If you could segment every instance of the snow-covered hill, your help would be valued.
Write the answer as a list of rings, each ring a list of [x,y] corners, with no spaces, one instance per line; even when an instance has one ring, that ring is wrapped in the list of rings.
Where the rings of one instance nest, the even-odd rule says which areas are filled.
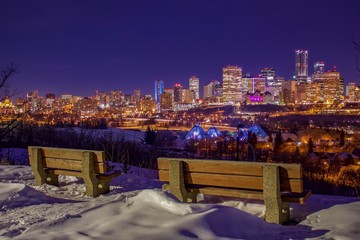
[[[150,170],[141,170],[134,168],[132,174],[122,175],[112,180],[111,193],[95,198],[84,196],[85,188],[81,181],[72,177],[60,177],[61,186],[57,187],[46,185],[39,187],[33,187],[33,175],[29,166],[0,166],[0,239],[156,239],[278,239],[360,239],[360,199],[318,195],[312,195],[305,205],[291,204],[291,215],[300,224],[285,226],[267,223],[262,218],[264,214],[264,207],[261,201],[244,200],[203,196],[199,196],[200,204],[186,204],[178,202],[169,194],[161,191],[161,183],[155,179],[156,174]]]

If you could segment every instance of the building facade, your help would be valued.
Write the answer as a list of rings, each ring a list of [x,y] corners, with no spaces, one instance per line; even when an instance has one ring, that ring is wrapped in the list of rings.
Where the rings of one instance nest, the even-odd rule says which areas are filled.
[[[200,98],[199,89],[199,78],[195,77],[197,76],[192,76],[189,80],[189,89],[191,93],[191,97],[193,101],[196,100],[198,100]]]
[[[242,88],[241,90],[242,82],[242,68],[237,66],[228,66],[223,68],[223,91],[222,95],[223,99],[223,103],[233,105],[239,104],[241,102],[242,98]]]
[[[296,50],[295,53],[295,79],[296,79],[298,83],[305,83],[307,82],[308,74],[308,50]]]

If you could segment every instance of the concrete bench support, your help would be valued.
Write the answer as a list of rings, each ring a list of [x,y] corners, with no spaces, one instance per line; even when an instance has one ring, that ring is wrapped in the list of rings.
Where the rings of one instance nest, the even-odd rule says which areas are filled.
[[[86,195],[90,196],[95,197],[99,196],[101,194],[106,193],[110,191],[110,178],[105,179],[101,180],[96,176],[94,167],[95,157],[95,153],[91,152],[86,151],[88,152],[83,152],[83,164],[82,173],[86,188]]]
[[[96,197],[110,191],[110,183],[111,179],[120,175],[120,171],[116,170],[112,170],[108,171],[105,159],[105,155],[103,151],[58,148],[38,147],[29,146],[29,154],[30,162],[35,178],[35,185],[39,186],[45,183],[48,184],[58,186],[59,182],[58,175],[81,177],[83,179],[86,187],[86,195]]]
[[[58,177],[59,176],[54,174],[46,172],[44,167],[43,160],[42,152],[40,148],[33,148],[32,150],[32,154],[33,160],[31,165],[35,178],[35,186],[41,186],[41,185],[46,183],[46,184],[58,186],[59,184]]]
[[[174,160],[169,162],[169,172],[170,174],[169,179],[169,184],[170,192],[182,202],[191,202],[195,203],[197,200],[196,198],[197,194],[195,193],[188,192],[185,187],[185,183],[184,166],[183,167],[184,162],[182,161],[181,161]]]
[[[270,222],[281,224],[290,220],[289,202],[282,202],[280,192],[280,180],[279,173],[280,175],[279,166],[271,165],[265,165],[263,168],[263,179],[264,202],[266,207],[265,216],[265,221]]]

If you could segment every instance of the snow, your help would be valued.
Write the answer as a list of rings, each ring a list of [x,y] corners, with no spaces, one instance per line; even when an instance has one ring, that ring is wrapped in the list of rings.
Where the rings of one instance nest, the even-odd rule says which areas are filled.
[[[180,203],[171,194],[161,191],[162,183],[156,180],[156,172],[146,169],[132,168],[132,173],[119,176],[112,181],[110,193],[93,198],[84,195],[85,189],[83,181],[73,177],[61,176],[59,187],[47,185],[38,187],[34,186],[34,178],[30,166],[19,166],[9,165],[0,167],[0,239],[133,239],[189,239],[193,238],[206,239],[360,239],[360,199],[353,198],[319,195],[312,195],[304,205],[291,204],[291,216],[299,224],[283,225],[268,223],[263,220],[265,208],[262,201],[198,195],[198,204]]]

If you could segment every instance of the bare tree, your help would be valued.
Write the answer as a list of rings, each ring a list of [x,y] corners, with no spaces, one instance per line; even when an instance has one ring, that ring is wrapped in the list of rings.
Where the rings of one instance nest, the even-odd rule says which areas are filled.
[[[4,111],[6,112],[1,111],[0,114],[0,139],[2,139],[8,135],[8,134],[22,123],[24,119],[27,114],[23,112],[19,113],[17,113],[10,111]],[[17,93],[16,91],[10,92],[9,87],[9,81],[10,79],[17,71],[14,65],[10,64],[0,70],[0,102],[1,102],[10,97],[14,97]]]

